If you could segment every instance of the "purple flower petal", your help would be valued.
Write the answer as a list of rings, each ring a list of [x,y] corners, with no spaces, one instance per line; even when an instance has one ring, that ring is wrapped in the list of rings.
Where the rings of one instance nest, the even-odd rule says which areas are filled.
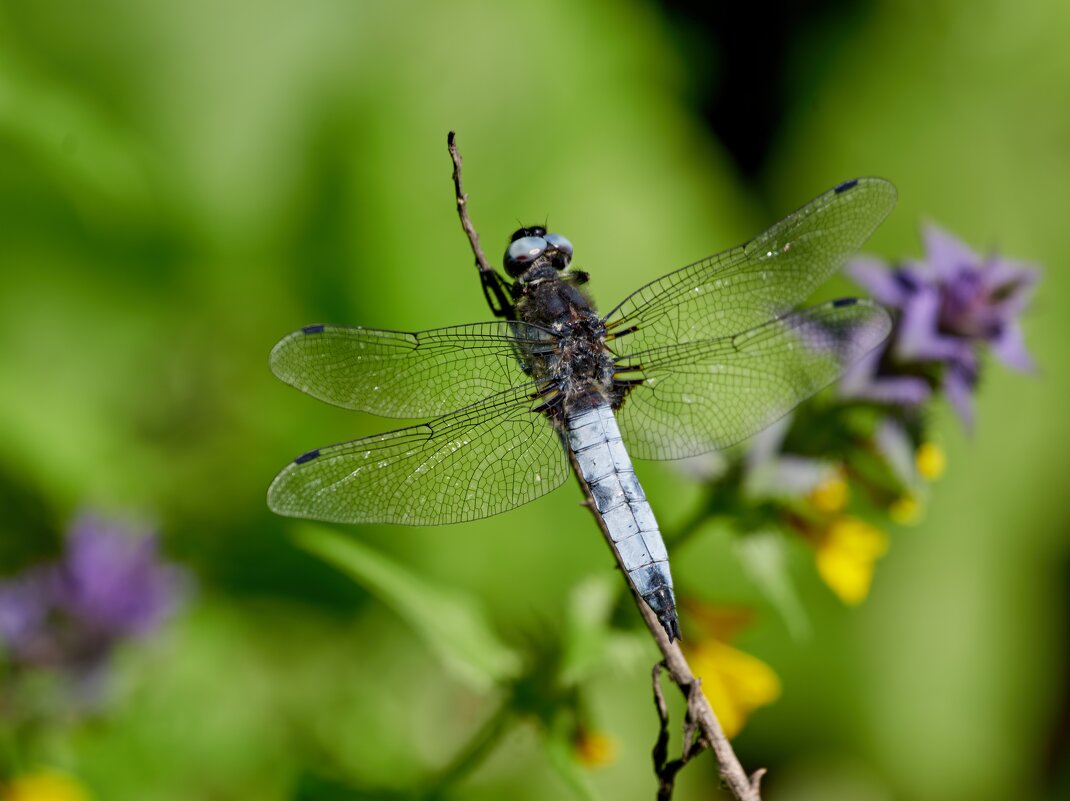
[[[0,583],[0,640],[5,648],[17,654],[25,650],[38,635],[48,614],[50,603],[47,580],[40,569],[31,570]]]
[[[1031,355],[1026,348],[1022,331],[1018,322],[1014,321],[1004,327],[998,336],[991,343],[991,349],[994,355],[1007,366],[1019,371],[1029,373],[1035,372],[1035,363]]]
[[[986,288],[991,291],[1006,287],[1015,287],[1015,295],[1028,299],[1041,276],[1040,269],[1034,265],[1002,258],[992,253],[984,262],[983,276]]]
[[[972,432],[974,425],[974,419],[972,393],[975,383],[974,377],[965,371],[953,366],[947,373],[944,383],[944,388],[950,402],[965,429]]]
[[[896,308],[899,308],[911,292],[904,284],[896,278],[896,271],[892,269],[884,262],[872,257],[860,256],[850,260],[845,269],[847,274],[879,303]]]
[[[62,566],[61,603],[70,614],[103,631],[118,636],[143,634],[157,626],[173,611],[181,596],[183,580],[179,572],[161,563],[158,557],[156,539],[151,536],[132,536],[127,531],[91,516],[83,516],[75,522],[69,539],[67,552]]]
[[[839,392],[841,397],[867,400],[879,403],[909,407],[917,406],[927,401],[931,395],[931,388],[927,381],[919,377],[913,376],[881,375],[880,368],[884,348],[880,348],[866,356],[846,371],[839,385]]]
[[[1038,269],[1018,263],[992,258],[983,274],[984,296],[1001,320],[1011,320],[1021,315],[1029,305],[1035,288],[1041,276]]]
[[[896,406],[911,407],[919,406],[927,401],[932,395],[931,386],[923,379],[911,376],[880,377],[864,388],[851,394],[850,397]]]
[[[922,235],[926,256],[926,261],[937,278],[944,280],[952,279],[963,267],[976,266],[980,261],[979,257],[960,240],[932,223],[924,225]]]
[[[945,336],[939,332],[939,317],[942,303],[940,295],[936,290],[928,287],[916,293],[904,306],[896,339],[896,356],[905,361],[941,361],[959,359],[969,348],[968,344],[958,339]]]

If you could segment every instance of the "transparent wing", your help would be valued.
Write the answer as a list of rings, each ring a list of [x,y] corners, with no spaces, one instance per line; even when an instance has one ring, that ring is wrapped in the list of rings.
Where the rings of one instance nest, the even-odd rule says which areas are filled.
[[[761,430],[833,380],[886,338],[892,325],[887,312],[869,301],[844,299],[795,312],[732,337],[684,343],[657,348],[630,356],[628,369],[622,364],[618,379],[633,386],[616,415],[630,453],[641,459],[678,459],[730,446]]]
[[[639,289],[606,316],[613,352],[623,355],[670,344],[715,339],[747,331],[796,307],[840,267],[848,255],[863,243],[892,210],[897,196],[893,184],[876,178],[860,178],[829,190],[747,243],[671,273]]]
[[[298,457],[277,476],[268,491],[268,506],[278,514],[344,523],[395,523],[413,525],[436,525],[478,519],[511,509],[534,499],[559,486],[569,475],[568,461],[556,430],[543,414],[532,410],[541,402],[533,383],[498,394],[426,423],[315,450]]]
[[[520,361],[536,350],[554,347],[554,334],[534,326],[517,322],[486,322],[411,333],[346,326],[310,325],[288,335],[273,348],[270,359],[271,369],[278,378],[314,397],[344,408],[355,409],[386,417],[415,418],[439,416],[520,384],[527,380]]]

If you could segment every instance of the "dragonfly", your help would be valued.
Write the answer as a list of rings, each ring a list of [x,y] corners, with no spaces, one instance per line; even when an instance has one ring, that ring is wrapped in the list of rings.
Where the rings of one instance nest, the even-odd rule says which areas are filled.
[[[270,366],[277,378],[324,402],[385,417],[426,420],[417,424],[307,451],[288,464],[269,486],[268,506],[281,515],[348,524],[443,525],[496,515],[539,498],[567,481],[572,464],[586,489],[630,585],[655,614],[670,641],[680,637],[668,552],[630,458],[668,461],[733,446],[764,428],[830,383],[885,340],[892,326],[888,313],[870,300],[848,297],[801,308],[807,297],[841,267],[890,213],[897,199],[894,185],[880,178],[857,178],[835,186],[746,243],[673,271],[637,289],[607,314],[599,315],[585,289],[589,274],[572,268],[574,248],[569,239],[535,225],[514,232],[502,259],[505,277],[496,272],[484,289],[498,320],[413,332],[324,324],[307,325],[283,338],[271,351]]]

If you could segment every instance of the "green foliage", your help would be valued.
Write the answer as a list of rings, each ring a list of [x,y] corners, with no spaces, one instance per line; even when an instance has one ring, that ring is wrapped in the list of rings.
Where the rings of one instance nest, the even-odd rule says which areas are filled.
[[[447,670],[474,690],[485,692],[514,678],[520,670],[520,657],[495,634],[488,619],[471,596],[437,587],[363,545],[358,541],[319,526],[302,526],[294,535],[299,545],[336,565],[374,594],[416,632]]]

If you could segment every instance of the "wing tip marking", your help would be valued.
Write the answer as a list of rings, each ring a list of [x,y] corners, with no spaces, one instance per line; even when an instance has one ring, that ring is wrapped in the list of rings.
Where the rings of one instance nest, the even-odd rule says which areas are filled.
[[[301,332],[304,334],[315,334],[322,333],[325,329],[325,324],[313,324],[302,327]]]
[[[850,297],[845,298],[840,298],[832,301],[831,303],[832,307],[837,308],[859,305],[860,301],[858,298]]]
[[[841,194],[850,190],[858,185],[860,179],[853,179],[841,183],[834,188],[834,193]]]
[[[319,449],[315,449],[302,454],[294,459],[294,464],[303,464],[318,458],[321,454]]]

